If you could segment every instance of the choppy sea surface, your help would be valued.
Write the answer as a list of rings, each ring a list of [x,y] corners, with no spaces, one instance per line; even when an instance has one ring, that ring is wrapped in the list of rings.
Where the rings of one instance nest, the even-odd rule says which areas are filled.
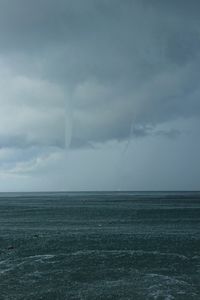
[[[161,299],[200,300],[200,192],[142,193],[111,193],[42,193],[0,194],[0,300],[22,299],[31,300],[41,299],[54,300],[89,299],[93,300],[98,299],[131,299],[136,300]]]

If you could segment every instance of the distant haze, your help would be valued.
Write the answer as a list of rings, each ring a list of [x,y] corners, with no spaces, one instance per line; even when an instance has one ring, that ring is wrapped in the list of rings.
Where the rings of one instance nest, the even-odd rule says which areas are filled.
[[[37,0],[0,0],[0,191],[76,190],[200,190],[200,4],[199,0],[159,0]]]

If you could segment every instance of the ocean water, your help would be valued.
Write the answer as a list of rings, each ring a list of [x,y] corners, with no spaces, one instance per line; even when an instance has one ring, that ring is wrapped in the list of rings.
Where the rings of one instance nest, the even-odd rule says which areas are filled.
[[[181,192],[171,193],[113,193],[35,193],[13,194],[0,194],[0,300],[23,299],[27,300],[46,299],[51,300],[94,299],[131,299],[136,300],[161,299],[200,300],[200,193]]]

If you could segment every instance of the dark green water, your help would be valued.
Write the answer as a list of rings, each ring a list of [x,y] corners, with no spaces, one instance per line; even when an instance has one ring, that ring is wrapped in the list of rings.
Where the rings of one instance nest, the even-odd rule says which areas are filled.
[[[103,299],[131,299],[135,300],[164,299],[169,300],[176,299],[189,300],[200,300],[200,193],[51,193],[35,194],[0,194],[0,300],[23,299],[29,300],[44,299],[52,300],[61,299]]]

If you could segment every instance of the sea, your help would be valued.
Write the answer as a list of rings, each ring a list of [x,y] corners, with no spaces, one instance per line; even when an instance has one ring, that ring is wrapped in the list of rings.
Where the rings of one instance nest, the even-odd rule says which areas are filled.
[[[37,300],[41,299],[54,300],[76,300],[80,299],[89,300],[101,299],[106,300],[128,299],[139,300],[157,299],[162,300],[200,300],[200,192],[59,192],[53,193],[0,193],[0,300]]]

